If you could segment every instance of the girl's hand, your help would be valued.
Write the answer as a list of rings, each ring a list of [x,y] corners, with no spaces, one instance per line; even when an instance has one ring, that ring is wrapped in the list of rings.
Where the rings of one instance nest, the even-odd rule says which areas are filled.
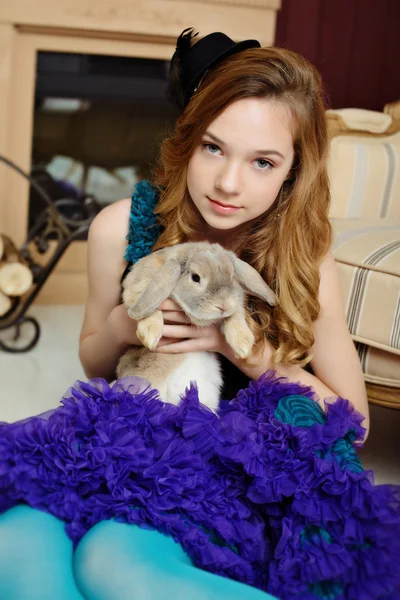
[[[158,309],[162,311],[163,315],[164,324],[190,324],[190,320],[179,305],[173,300],[168,298],[163,302],[159,305]]]
[[[128,347],[132,345],[141,346],[142,342],[137,336],[137,321],[129,316],[127,306],[122,303],[115,307],[110,314],[109,318],[114,336],[118,344]],[[168,299],[161,304],[159,308],[163,313],[164,323],[170,324],[188,324],[189,320],[180,307],[173,301]]]
[[[189,319],[179,306],[172,299],[167,299],[158,307],[163,313],[164,322],[163,335],[155,351],[159,353],[180,353],[200,351],[209,351],[223,353],[226,347],[226,342],[224,337],[218,326],[198,327],[190,323]]]

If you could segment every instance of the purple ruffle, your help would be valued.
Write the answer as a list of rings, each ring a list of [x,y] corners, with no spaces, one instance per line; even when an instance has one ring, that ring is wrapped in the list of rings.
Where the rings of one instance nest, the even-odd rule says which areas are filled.
[[[363,437],[362,419],[349,402],[340,398],[326,406],[326,423],[303,427],[281,422],[273,415],[281,398],[300,394],[312,399],[312,391],[268,372],[229,402],[223,402],[218,417],[199,403],[195,385],[187,390],[179,406],[165,404],[158,400],[157,391],[149,389],[144,380],[133,378],[120,379],[112,386],[100,379],[76,383],[63,398],[62,406],[45,414],[12,424],[0,424],[0,512],[22,501],[46,511],[65,521],[68,534],[76,544],[96,522],[111,518],[159,530],[179,541],[198,567],[264,589],[281,599],[385,600],[400,598],[398,559],[400,555],[400,489],[393,486],[373,486],[372,472],[352,470],[327,451],[351,430],[357,444]]]

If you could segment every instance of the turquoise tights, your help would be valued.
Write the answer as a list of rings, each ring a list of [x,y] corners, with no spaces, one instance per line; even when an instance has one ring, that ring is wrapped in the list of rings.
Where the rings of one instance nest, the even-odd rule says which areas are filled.
[[[209,573],[195,567],[188,556],[174,540],[155,531],[141,529],[137,526],[105,521],[96,525],[81,540],[75,552],[64,530],[64,524],[52,516],[21,504],[0,516],[0,600],[200,600],[274,600],[272,596],[249,586]]]

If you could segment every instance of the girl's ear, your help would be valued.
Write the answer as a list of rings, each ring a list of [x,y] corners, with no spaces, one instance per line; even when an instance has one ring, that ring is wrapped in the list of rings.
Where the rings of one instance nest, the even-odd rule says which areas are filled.
[[[168,298],[173,290],[181,274],[181,264],[177,261],[173,259],[167,260],[160,270],[153,277],[145,290],[135,303],[129,307],[128,312],[129,316],[136,320],[142,319],[152,314],[164,300]]]
[[[253,295],[268,302],[272,307],[277,303],[277,298],[274,292],[266,283],[257,270],[244,261],[238,258],[235,254],[231,253],[230,257],[233,263],[235,275],[242,287]]]

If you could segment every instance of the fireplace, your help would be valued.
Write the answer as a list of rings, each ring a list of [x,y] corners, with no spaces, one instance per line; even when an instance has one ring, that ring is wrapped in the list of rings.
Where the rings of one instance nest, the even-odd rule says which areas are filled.
[[[78,200],[86,194],[91,194],[100,207],[132,194],[135,183],[144,178],[151,178],[153,168],[157,161],[160,142],[172,128],[178,113],[165,95],[169,65],[168,60],[73,53],[47,52],[39,51],[37,55],[35,97],[31,159],[32,174],[55,200],[69,194]],[[43,205],[35,190],[31,188],[29,207],[29,228],[33,225]]]

